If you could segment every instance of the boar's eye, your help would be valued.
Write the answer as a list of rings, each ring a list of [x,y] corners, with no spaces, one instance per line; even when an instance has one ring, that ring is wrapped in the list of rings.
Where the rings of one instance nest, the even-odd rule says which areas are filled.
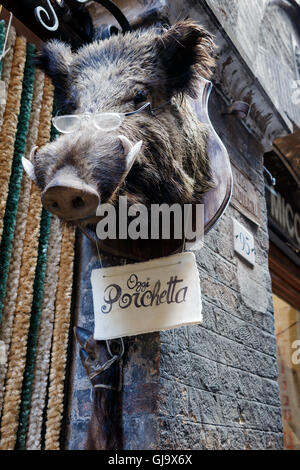
[[[141,103],[147,100],[147,96],[145,91],[139,90],[136,94],[134,98],[134,103],[136,104]]]

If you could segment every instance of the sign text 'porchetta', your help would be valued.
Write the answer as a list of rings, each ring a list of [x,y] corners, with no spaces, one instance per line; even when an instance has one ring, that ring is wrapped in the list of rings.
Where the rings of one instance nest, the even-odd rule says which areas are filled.
[[[104,302],[100,309],[102,313],[107,314],[111,312],[113,304],[117,303],[120,308],[125,309],[134,304],[136,308],[145,307],[151,307],[154,305],[158,306],[164,303],[170,304],[175,303],[177,304],[185,302],[188,289],[188,286],[183,286],[184,279],[180,279],[176,276],[171,276],[168,282],[162,284],[161,280],[157,280],[153,288],[151,290],[148,277],[145,281],[140,281],[137,275],[133,273],[129,277],[126,284],[127,284],[128,291],[124,292],[119,284],[113,283],[106,287],[103,300]]]
[[[104,340],[170,329],[185,325],[200,324],[202,320],[202,312],[200,281],[194,253],[184,252],[172,256],[155,259],[144,262],[121,266],[104,267],[92,270],[91,277],[95,323],[94,340]]]

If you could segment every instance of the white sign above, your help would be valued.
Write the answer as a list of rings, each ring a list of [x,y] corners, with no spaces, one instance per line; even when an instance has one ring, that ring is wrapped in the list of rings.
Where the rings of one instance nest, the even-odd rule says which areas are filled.
[[[241,224],[237,220],[233,218],[233,230],[234,250],[243,258],[248,261],[251,265],[255,266],[255,257],[254,238],[252,234]]]
[[[91,276],[95,323],[94,339],[99,340],[105,340],[175,328],[184,325],[202,323],[202,307],[199,275],[194,254],[188,252],[145,262],[122,266],[105,268],[93,270]]]

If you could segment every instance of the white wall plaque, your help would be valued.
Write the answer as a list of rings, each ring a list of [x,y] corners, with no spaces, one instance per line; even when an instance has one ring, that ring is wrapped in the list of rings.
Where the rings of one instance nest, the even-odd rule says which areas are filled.
[[[103,340],[169,329],[184,325],[202,323],[202,307],[199,274],[193,253],[187,252],[141,263],[93,270],[91,276],[95,323],[94,339]]]
[[[254,238],[252,234],[241,224],[237,220],[233,218],[233,230],[234,250],[242,257],[246,260],[252,265],[255,266],[255,257]]]

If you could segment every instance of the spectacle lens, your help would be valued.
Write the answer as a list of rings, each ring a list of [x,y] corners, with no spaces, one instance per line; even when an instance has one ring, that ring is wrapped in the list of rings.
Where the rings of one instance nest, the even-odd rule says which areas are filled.
[[[125,116],[121,114],[115,113],[99,113],[94,116],[94,123],[96,127],[100,130],[107,131],[111,131],[117,129],[121,125],[123,120]]]
[[[72,115],[67,115],[63,116],[58,116],[52,119],[53,124],[54,126],[59,132],[64,133],[71,133],[77,130],[80,126],[81,122],[81,118],[80,116]]]

